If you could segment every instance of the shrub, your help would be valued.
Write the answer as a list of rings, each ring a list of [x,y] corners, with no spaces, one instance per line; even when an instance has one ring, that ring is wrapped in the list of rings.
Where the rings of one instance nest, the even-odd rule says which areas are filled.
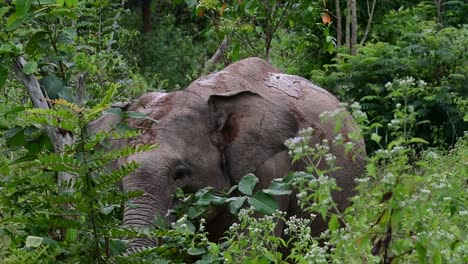
[[[392,114],[398,104],[412,105],[417,113],[419,121],[430,120],[424,123],[419,123],[414,132],[415,136],[426,139],[433,146],[442,146],[453,145],[467,127],[464,121],[467,110],[467,87],[468,65],[463,55],[466,48],[465,40],[468,36],[468,27],[438,29],[436,24],[429,22],[421,22],[413,31],[404,31],[402,36],[394,43],[379,42],[375,43],[370,43],[360,49],[357,55],[339,54],[335,64],[329,65],[326,71],[314,71],[313,79],[337,93],[343,100],[360,102],[364,111],[369,115],[370,120],[381,123],[380,135],[385,137],[388,143],[393,139],[388,132],[388,123],[392,118]],[[375,150],[375,146],[371,145],[371,149]]]

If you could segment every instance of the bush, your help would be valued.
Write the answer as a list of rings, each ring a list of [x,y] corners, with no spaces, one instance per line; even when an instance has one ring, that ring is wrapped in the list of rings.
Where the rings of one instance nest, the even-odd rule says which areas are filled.
[[[194,79],[200,75],[208,56],[216,50],[216,39],[212,39],[209,32],[192,32],[199,30],[194,26],[185,29],[176,24],[175,17],[168,15],[159,20],[155,25],[153,31],[141,35],[133,44],[131,52],[126,52],[126,56],[130,62],[135,59],[141,71],[140,71],[147,81],[148,85],[154,89],[174,90],[182,88],[186,86]],[[197,38],[193,37],[197,34]]]
[[[417,113],[419,121],[429,121],[424,123],[419,123],[413,132],[415,136],[426,139],[433,146],[444,146],[453,145],[466,129],[466,121],[467,103],[468,64],[464,56],[466,46],[465,41],[468,36],[468,27],[455,28],[451,27],[441,29],[433,22],[419,22],[418,27],[410,28],[416,31],[403,31],[402,36],[394,43],[381,42],[365,44],[356,55],[338,54],[335,64],[329,65],[326,71],[314,71],[313,79],[338,94],[343,100],[360,102],[364,110],[369,116],[370,120],[381,124],[379,133],[389,142],[393,139],[388,132],[388,125],[395,107],[400,104],[411,105]],[[376,145],[371,145],[371,150],[375,150]]]

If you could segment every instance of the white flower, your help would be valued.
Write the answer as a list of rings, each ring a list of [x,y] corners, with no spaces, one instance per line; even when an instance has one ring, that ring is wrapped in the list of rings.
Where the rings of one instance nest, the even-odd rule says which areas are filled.
[[[331,162],[329,161],[334,161],[336,158],[333,154],[329,153],[328,152],[325,156],[326,161]]]

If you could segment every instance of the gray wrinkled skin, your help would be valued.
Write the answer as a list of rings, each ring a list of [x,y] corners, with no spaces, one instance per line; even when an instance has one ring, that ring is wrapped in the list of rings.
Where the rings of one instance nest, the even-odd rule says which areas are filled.
[[[238,183],[245,174],[253,173],[261,180],[256,188],[266,188],[272,179],[284,177],[290,170],[302,170],[301,166],[291,167],[287,149],[284,144],[286,139],[296,136],[300,128],[313,127],[316,131],[311,143],[315,144],[327,139],[331,141],[334,137],[334,122],[322,124],[319,117],[322,112],[336,110],[339,106],[338,100],[325,90],[300,77],[285,74],[259,58],[249,58],[233,64],[221,71],[196,80],[183,91],[168,93],[149,93],[140,97],[128,110],[142,112],[160,122],[156,123],[149,120],[135,119],[129,121],[130,125],[141,130],[142,134],[137,138],[119,144],[159,144],[157,149],[133,156],[118,163],[134,160],[140,163],[140,168],[122,181],[124,191],[143,190],[144,194],[132,202],[137,208],[125,208],[124,225],[140,228],[151,226],[155,215],[165,215],[173,205],[172,195],[178,186],[186,192],[193,192],[208,185],[219,191]],[[344,154],[342,147],[332,147],[331,152],[337,157],[336,163],[341,169],[331,174],[342,190],[333,195],[341,210],[349,205],[348,198],[354,194],[354,179],[363,173],[365,150],[362,138],[355,146],[353,153]],[[212,240],[218,240],[233,221],[227,210],[220,209],[208,219],[207,228]],[[290,215],[301,215],[295,195],[277,197],[281,210]],[[105,116],[90,126],[90,131],[107,130],[118,120],[110,116]],[[345,137],[357,128],[350,115],[346,112],[345,123],[340,133]],[[135,239],[130,246],[130,252],[145,247],[155,245],[155,240]],[[318,234],[326,228],[326,224],[318,218],[313,224],[313,233]],[[276,235],[282,235],[283,222],[276,229]]]

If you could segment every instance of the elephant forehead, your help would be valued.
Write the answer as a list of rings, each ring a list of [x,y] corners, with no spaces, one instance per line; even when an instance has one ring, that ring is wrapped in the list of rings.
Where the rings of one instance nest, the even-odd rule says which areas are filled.
[[[301,87],[302,85],[301,81],[296,78],[292,76],[286,74],[276,73],[269,73],[267,78],[264,79],[264,84],[269,87],[276,89],[284,93],[289,96],[299,99],[302,95]]]

